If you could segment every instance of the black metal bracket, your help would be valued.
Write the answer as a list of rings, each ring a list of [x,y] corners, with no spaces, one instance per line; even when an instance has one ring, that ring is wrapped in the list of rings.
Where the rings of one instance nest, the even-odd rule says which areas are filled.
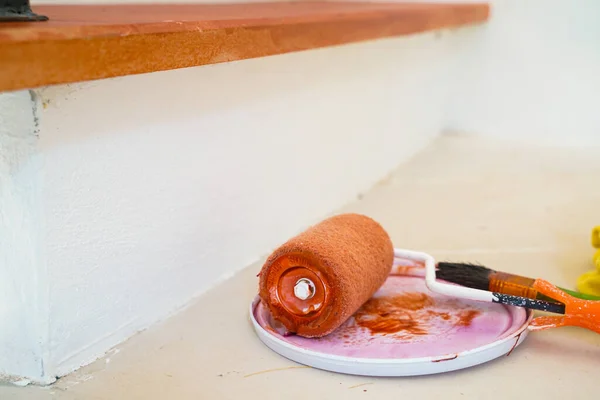
[[[0,0],[0,22],[11,22],[20,21],[24,22],[39,21],[45,21],[49,19],[48,17],[34,13],[31,8],[29,0]]]

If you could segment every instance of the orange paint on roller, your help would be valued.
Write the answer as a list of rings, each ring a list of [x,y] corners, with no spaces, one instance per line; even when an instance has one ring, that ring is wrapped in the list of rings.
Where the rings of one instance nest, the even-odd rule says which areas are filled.
[[[260,271],[259,294],[261,299],[268,307],[274,319],[282,323],[289,331],[305,337],[320,337],[331,333],[356,312],[384,283],[391,271],[394,258],[394,250],[392,242],[386,231],[375,221],[369,217],[357,214],[342,214],[327,219],[286,242],[271,254]]]

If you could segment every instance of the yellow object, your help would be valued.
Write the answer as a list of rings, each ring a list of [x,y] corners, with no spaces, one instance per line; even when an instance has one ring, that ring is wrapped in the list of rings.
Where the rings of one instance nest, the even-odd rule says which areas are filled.
[[[596,226],[592,231],[591,239],[591,243],[594,248],[598,249],[593,256],[593,262],[596,268],[596,269],[585,273],[580,276],[577,281],[577,286],[579,291],[586,294],[600,296],[600,226]]]
[[[592,231],[591,242],[593,247],[597,249],[600,249],[600,226],[596,226]]]

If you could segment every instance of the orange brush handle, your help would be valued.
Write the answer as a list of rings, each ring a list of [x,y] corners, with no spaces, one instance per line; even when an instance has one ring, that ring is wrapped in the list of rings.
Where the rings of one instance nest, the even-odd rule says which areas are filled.
[[[565,326],[576,326],[584,328],[600,333],[600,301],[586,300],[573,297],[547,281],[540,279],[536,279],[533,286],[539,292],[560,302],[565,304],[565,314],[562,316],[542,316],[534,318],[531,323],[529,329],[532,330],[541,330]]]

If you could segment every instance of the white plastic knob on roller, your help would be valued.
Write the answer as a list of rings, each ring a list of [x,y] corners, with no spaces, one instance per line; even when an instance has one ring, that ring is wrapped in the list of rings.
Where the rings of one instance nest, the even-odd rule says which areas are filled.
[[[305,300],[309,299],[313,297],[315,292],[315,287],[314,283],[310,280],[305,278],[302,278],[297,281],[294,287],[294,294],[297,298],[301,300]]]

